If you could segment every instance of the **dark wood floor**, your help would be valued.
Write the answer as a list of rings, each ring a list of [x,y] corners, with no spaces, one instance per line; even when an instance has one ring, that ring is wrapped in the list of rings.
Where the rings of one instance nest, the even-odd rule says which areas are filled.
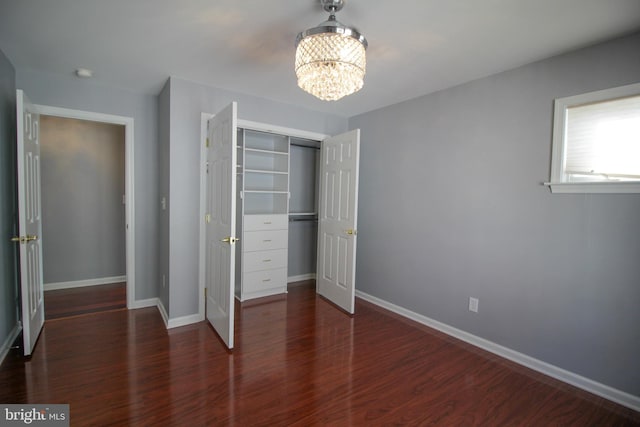
[[[45,320],[56,319],[103,311],[122,309],[126,308],[126,283],[119,283],[68,289],[44,291],[45,307]]]
[[[316,296],[311,286],[292,287],[286,297],[261,304],[237,304],[236,350],[227,353],[209,325],[204,322],[166,331],[157,309],[117,310],[47,321],[33,356],[29,362],[11,353],[0,368],[0,402],[25,403],[70,403],[71,425],[119,425],[198,426],[202,425],[275,426],[294,425],[369,426],[373,425],[604,426],[640,425],[640,414],[514,364],[359,300],[356,305],[357,314],[351,318]]]

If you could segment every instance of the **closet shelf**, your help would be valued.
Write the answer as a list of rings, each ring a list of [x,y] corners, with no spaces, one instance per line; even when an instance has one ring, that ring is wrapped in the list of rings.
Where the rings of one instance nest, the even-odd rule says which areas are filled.
[[[264,190],[249,190],[245,189],[244,191],[245,193],[264,194],[287,194],[290,192],[286,191]]]
[[[240,200],[238,216],[238,223],[241,230],[241,241],[236,247],[240,252],[240,261],[236,265],[236,279],[235,294],[240,301],[272,295],[287,293],[288,231],[289,181],[289,137],[243,129],[238,136],[244,147],[238,154],[238,163],[243,165],[239,194]]]
[[[245,151],[250,152],[260,153],[271,154],[286,156],[290,155],[289,154],[288,152],[277,151],[273,150],[269,150],[253,148],[249,148],[245,147]]]
[[[288,172],[284,171],[267,170],[257,169],[244,169],[245,173],[252,173],[271,174],[284,175],[288,175]]]

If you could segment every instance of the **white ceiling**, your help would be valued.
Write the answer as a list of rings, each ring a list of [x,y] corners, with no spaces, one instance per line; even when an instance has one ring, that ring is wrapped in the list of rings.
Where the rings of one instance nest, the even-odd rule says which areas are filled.
[[[349,0],[337,17],[342,23],[357,27],[369,41],[365,87],[359,92],[336,102],[323,102],[297,88],[293,67],[295,34],[325,20],[327,16],[317,0],[8,0],[0,0],[0,47],[17,69],[25,68],[57,73],[72,73],[78,66],[95,70],[94,82],[126,88],[136,92],[157,94],[169,75],[229,90],[251,94],[317,110],[351,116],[632,32],[640,29],[640,0],[399,0],[393,1]]]

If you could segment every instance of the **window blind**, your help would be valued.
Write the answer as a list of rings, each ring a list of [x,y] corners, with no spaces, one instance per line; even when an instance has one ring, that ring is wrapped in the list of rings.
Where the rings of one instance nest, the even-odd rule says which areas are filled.
[[[564,170],[566,175],[592,175],[596,179],[610,178],[615,179],[640,179],[640,96],[624,98],[571,107],[567,108],[565,143],[565,165]]]

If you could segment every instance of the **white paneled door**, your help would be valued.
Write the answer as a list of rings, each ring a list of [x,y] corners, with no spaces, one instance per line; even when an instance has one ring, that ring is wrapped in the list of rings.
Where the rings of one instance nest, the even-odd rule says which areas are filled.
[[[207,154],[207,212],[205,217],[206,227],[206,265],[205,269],[206,291],[206,317],[229,349],[234,347],[234,293],[235,269],[236,213],[237,115],[237,106],[234,102],[213,117],[208,123]]]
[[[22,91],[18,89],[17,94],[17,167],[19,223],[19,235],[11,239],[19,244],[22,320],[24,356],[31,355],[44,324],[44,307],[42,265],[41,224],[40,179],[39,116]]]
[[[357,215],[360,130],[358,129],[323,140],[321,149],[319,214],[317,274],[316,276],[318,293],[349,313],[354,314],[356,245],[357,241]]]

